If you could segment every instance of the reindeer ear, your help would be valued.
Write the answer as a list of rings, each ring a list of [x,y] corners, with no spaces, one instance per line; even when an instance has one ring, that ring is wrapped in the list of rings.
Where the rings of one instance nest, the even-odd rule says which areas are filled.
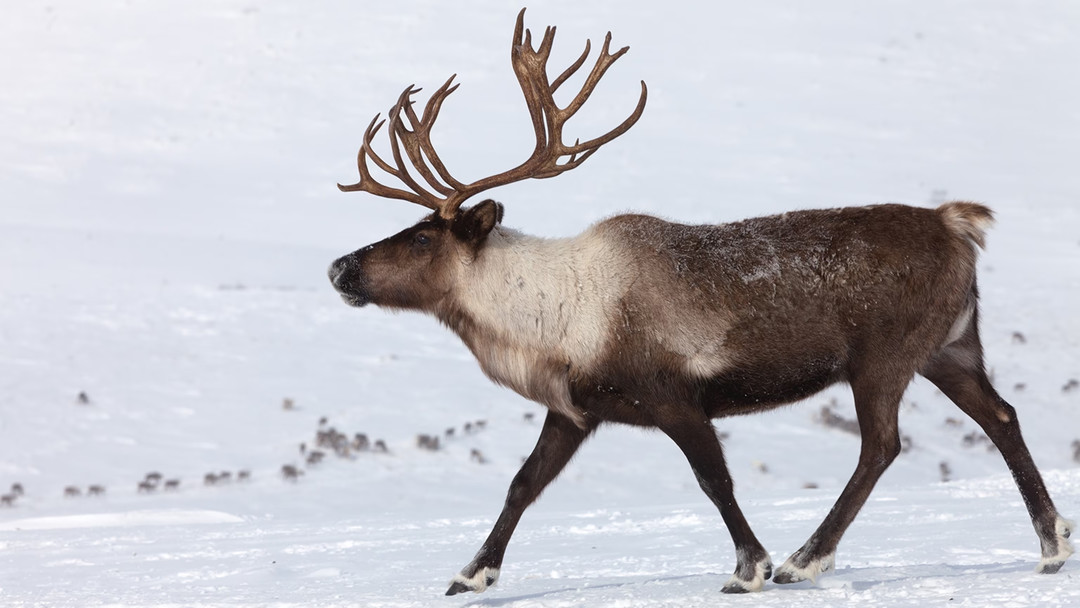
[[[453,231],[462,239],[469,242],[479,242],[485,238],[497,224],[501,223],[504,210],[503,205],[491,199],[487,199],[463,211],[453,224]]]

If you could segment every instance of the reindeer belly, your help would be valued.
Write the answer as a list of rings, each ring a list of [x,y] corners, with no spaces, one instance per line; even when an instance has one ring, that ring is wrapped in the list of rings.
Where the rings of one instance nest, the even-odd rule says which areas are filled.
[[[797,363],[787,361],[736,365],[707,379],[660,367],[642,368],[628,374],[618,369],[599,369],[596,373],[570,380],[570,393],[574,404],[592,416],[603,420],[641,426],[655,426],[653,414],[657,408],[680,407],[700,407],[712,418],[753,413],[804,399],[845,378],[844,364],[838,356],[823,355]]]
[[[700,392],[700,402],[712,418],[751,413],[791,403],[808,397],[845,378],[840,358],[824,356],[798,365],[785,362],[736,368],[706,381]]]

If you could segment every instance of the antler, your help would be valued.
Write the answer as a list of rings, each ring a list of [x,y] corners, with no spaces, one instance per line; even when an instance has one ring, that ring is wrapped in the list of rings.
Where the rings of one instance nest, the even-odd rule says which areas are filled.
[[[642,80],[640,98],[633,112],[619,125],[605,134],[586,141],[567,145],[562,142],[563,126],[585,103],[609,67],[630,48],[626,47],[609,54],[611,32],[607,34],[599,57],[578,94],[563,108],[558,107],[553,98],[554,92],[583,65],[591,49],[588,40],[582,55],[551,83],[545,71],[556,31],[556,27],[547,27],[538,49],[533,49],[530,31],[523,26],[524,8],[517,18],[511,50],[511,62],[525,98],[535,132],[536,144],[530,157],[513,169],[466,184],[454,178],[440,159],[431,142],[430,131],[447,96],[457,89],[453,75],[431,97],[419,118],[414,110],[412,96],[422,89],[411,86],[405,89],[389,112],[389,135],[394,163],[393,167],[374,152],[370,143],[386,120],[380,121],[378,114],[367,127],[357,161],[361,181],[349,186],[337,185],[343,191],[365,191],[381,197],[405,200],[435,210],[444,218],[452,218],[465,200],[485,190],[530,178],[549,178],[579,166],[602,146],[624,133],[637,122],[643,112],[647,97],[647,88]],[[376,181],[371,175],[367,163],[368,156],[382,170],[401,181],[409,190],[389,187]],[[415,179],[406,166],[405,157],[430,189],[426,188]]]

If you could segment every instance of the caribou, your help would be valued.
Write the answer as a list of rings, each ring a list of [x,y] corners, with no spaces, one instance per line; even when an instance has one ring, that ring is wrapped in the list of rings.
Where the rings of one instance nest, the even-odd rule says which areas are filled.
[[[718,509],[735,545],[736,567],[722,592],[760,591],[768,579],[780,584],[812,580],[833,568],[836,547],[888,465],[902,452],[897,412],[905,389],[918,373],[978,423],[1001,452],[1024,500],[1042,548],[1038,572],[1056,573],[1073,550],[1067,540],[1075,525],[1059,515],[1023,439],[1015,409],[996,392],[987,376],[979,333],[976,259],[994,215],[988,207],[973,202],[949,202],[932,209],[894,204],[797,211],[717,225],[684,225],[643,214],[621,214],[602,220],[570,238],[538,238],[503,225],[504,205],[489,199],[465,208],[464,201],[484,191],[529,178],[550,178],[575,168],[639,121],[648,95],[644,81],[635,109],[611,131],[586,141],[563,143],[563,126],[583,106],[607,70],[629,47],[610,52],[610,31],[582,87],[564,107],[552,96],[585,62],[591,47],[552,81],[546,71],[556,29],[549,26],[536,48],[520,11],[511,44],[511,60],[537,139],[530,157],[509,170],[468,183],[453,177],[431,143],[431,130],[444,101],[457,87],[453,76],[432,94],[420,114],[414,106],[415,87],[405,88],[383,121],[377,114],[365,131],[357,160],[360,181],[339,188],[422,205],[431,212],[410,228],[339,258],[329,268],[329,280],[346,304],[431,314],[462,339],[489,378],[548,408],[536,446],[511,482],[500,516],[473,560],[453,578],[446,595],[482,591],[496,583],[507,545],[522,515],[598,426],[610,422],[660,429],[682,450],[705,494]],[[847,383],[853,394],[862,444],[856,470],[818,529],[777,570],[739,508],[713,419],[758,412],[802,400],[836,383]],[[371,142],[386,123],[392,162],[377,154]],[[387,185],[374,179],[369,161],[404,187]]]

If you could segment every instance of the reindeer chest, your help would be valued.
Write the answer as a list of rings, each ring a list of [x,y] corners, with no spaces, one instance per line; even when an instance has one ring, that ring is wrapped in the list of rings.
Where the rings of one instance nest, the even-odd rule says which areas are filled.
[[[539,403],[570,418],[580,424],[583,419],[581,412],[573,405],[570,395],[569,378],[570,361],[561,353],[539,348],[535,345],[495,336],[474,337],[466,341],[486,375],[500,385],[508,387],[524,397]]]
[[[558,273],[554,268],[538,268],[536,264],[510,264],[487,269],[492,271],[479,276],[459,305],[462,320],[453,327],[476,357],[482,369],[492,380],[575,420],[581,416],[571,403],[569,390],[570,370],[585,370],[596,367],[612,334],[604,298],[598,296],[599,286],[573,272]],[[575,268],[564,264],[561,269]],[[539,257],[550,261],[552,256]]]

